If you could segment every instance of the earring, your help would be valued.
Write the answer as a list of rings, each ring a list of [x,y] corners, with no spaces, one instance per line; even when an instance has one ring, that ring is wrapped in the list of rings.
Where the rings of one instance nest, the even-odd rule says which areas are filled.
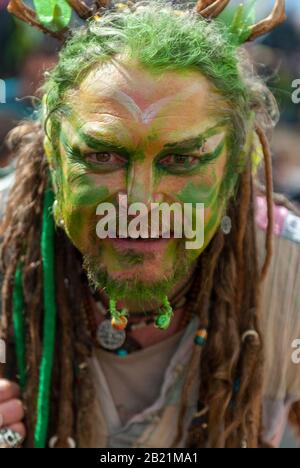
[[[222,218],[221,224],[221,228],[222,232],[226,235],[230,234],[230,233],[232,229],[232,222],[230,217],[226,215]]]
[[[60,215],[59,211],[58,202],[56,199],[53,204],[53,212],[55,221],[57,225],[63,229],[65,225],[65,223],[63,219]]]
[[[62,228],[64,228],[65,224],[64,220],[61,218],[60,218],[58,222],[59,226]]]

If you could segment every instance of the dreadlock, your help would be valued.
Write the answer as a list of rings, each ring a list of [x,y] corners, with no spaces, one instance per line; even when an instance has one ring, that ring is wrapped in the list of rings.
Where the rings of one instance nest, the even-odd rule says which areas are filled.
[[[18,265],[22,264],[22,275],[24,334],[26,341],[26,380],[23,390],[23,397],[26,410],[27,442],[28,447],[35,446],[35,430],[37,422],[37,408],[39,375],[43,343],[46,333],[43,329],[43,317],[44,313],[43,292],[45,288],[43,280],[41,238],[44,196],[49,180],[46,159],[42,150],[44,134],[39,123],[27,123],[11,132],[10,143],[18,155],[16,174],[16,180],[20,177],[24,184],[15,183],[6,209],[12,216],[7,216],[2,227],[4,234],[2,249],[2,263],[4,272],[1,334],[6,343],[11,342],[14,334],[12,328],[12,295]],[[79,254],[67,239],[62,231],[55,233],[54,243],[55,249],[55,280],[56,300],[58,313],[56,327],[57,333],[53,380],[54,393],[50,396],[53,409],[51,425],[54,421],[58,421],[58,428],[55,432],[58,436],[57,446],[68,446],[68,437],[74,437],[76,421],[83,437],[89,437],[85,429],[89,403],[94,400],[91,397],[92,382],[86,366],[86,359],[91,353],[91,340],[81,305],[81,259]],[[77,415],[78,421],[74,419],[75,397],[80,410]],[[78,395],[74,396],[73,385],[76,378]],[[7,371],[2,367],[2,374],[8,376]],[[19,241],[26,238],[26,246]]]
[[[183,391],[175,445],[182,438],[184,416],[187,410],[189,390],[195,378],[196,371],[200,371],[199,411],[188,430],[187,447],[258,447],[261,443],[262,374],[264,359],[263,340],[260,330],[260,294],[262,282],[267,272],[272,252],[273,206],[271,156],[265,132],[276,120],[266,109],[266,101],[273,102],[264,85],[250,73],[243,59],[237,60],[235,44],[231,43],[223,26],[182,16],[172,17],[167,9],[165,13],[151,4],[145,14],[107,16],[101,23],[102,30],[94,23],[74,34],[61,54],[59,63],[46,82],[47,118],[51,125],[46,127],[55,153],[67,92],[73,89],[92,66],[112,56],[125,46],[145,65],[160,70],[196,67],[209,78],[232,106],[232,119],[234,134],[227,174],[237,173],[236,190],[229,199],[227,208],[233,228],[229,236],[219,230],[205,252],[200,256],[187,307],[199,316],[201,329],[208,331],[206,346],[195,345]],[[55,298],[55,338],[50,359],[54,359],[53,370],[46,383],[41,367],[47,341],[45,291],[49,286],[45,281],[49,274],[42,241],[46,220],[52,217],[45,195],[49,189],[49,166],[43,150],[45,131],[40,122],[24,124],[10,134],[10,143],[17,157],[16,181],[11,191],[3,224],[3,240],[1,256],[4,277],[2,294],[3,304],[1,334],[8,344],[18,339],[17,354],[23,338],[14,332],[23,328],[25,354],[24,369],[1,368],[2,374],[14,378],[19,373],[22,378],[23,396],[26,409],[27,447],[44,445],[50,434],[56,434],[51,444],[57,447],[68,447],[72,437],[81,448],[87,445],[92,433],[92,405],[95,397],[92,376],[87,361],[92,354],[91,333],[83,302],[89,293],[81,256],[60,228],[52,232],[54,281],[52,289]],[[266,259],[261,273],[259,269],[255,232],[254,212],[256,191],[253,178],[252,145],[241,166],[240,154],[245,144],[250,112],[256,113],[256,132],[263,150],[266,176],[266,193],[269,221],[266,239]],[[42,389],[50,400],[45,412],[37,411]],[[14,286],[22,290],[22,301],[13,301]],[[244,335],[249,329],[257,333]],[[230,183],[226,176],[225,187]]]

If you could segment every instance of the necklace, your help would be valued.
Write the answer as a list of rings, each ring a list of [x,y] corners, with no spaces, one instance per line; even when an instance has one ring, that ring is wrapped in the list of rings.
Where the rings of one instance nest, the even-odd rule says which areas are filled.
[[[134,320],[128,323],[126,329],[118,330],[112,326],[108,311],[97,294],[94,298],[88,287],[85,287],[83,293],[83,306],[88,326],[94,346],[101,348],[114,353],[120,356],[125,356],[130,353],[143,348],[133,337],[128,334],[129,332],[153,324],[154,326],[156,311],[154,310],[134,314]],[[183,290],[186,294],[182,296],[182,290],[172,302],[172,306],[174,311],[181,309],[186,304],[187,300],[186,295],[190,286],[187,291]],[[179,329],[182,330],[191,319],[192,313],[187,312],[183,317],[180,323]],[[96,317],[99,312],[106,318],[98,325]]]

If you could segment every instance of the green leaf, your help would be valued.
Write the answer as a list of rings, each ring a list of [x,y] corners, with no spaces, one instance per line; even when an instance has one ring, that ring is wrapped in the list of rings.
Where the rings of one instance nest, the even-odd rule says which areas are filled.
[[[238,46],[247,40],[251,33],[250,28],[251,25],[255,24],[256,20],[256,8],[257,0],[246,0],[236,7],[227,9],[220,15],[219,19],[227,26],[229,34],[230,34],[232,43]]]
[[[233,34],[239,34],[240,30],[243,28],[245,19],[244,20],[245,12],[245,6],[242,4],[237,7],[232,23],[230,27],[230,32]]]
[[[58,32],[67,27],[71,20],[72,14],[72,9],[66,0],[33,0],[33,2],[38,19],[42,25],[55,32]]]

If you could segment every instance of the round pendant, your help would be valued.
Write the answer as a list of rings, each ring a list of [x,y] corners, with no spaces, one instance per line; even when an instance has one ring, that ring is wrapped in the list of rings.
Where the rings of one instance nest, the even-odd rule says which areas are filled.
[[[99,326],[97,330],[97,339],[100,345],[104,348],[110,350],[115,350],[121,347],[124,343],[126,339],[126,334],[125,330],[116,330],[112,325],[110,320],[104,320]]]

